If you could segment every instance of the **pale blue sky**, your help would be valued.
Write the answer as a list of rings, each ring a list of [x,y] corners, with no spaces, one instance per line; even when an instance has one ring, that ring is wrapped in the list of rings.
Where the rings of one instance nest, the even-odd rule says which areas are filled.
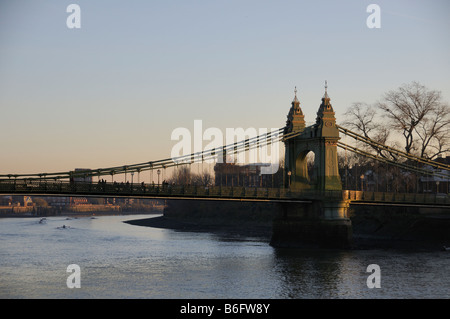
[[[203,128],[217,127],[224,131],[228,127],[278,128],[285,124],[295,85],[308,123],[314,121],[323,91],[324,80],[328,80],[328,91],[339,122],[348,106],[357,101],[373,103],[385,92],[412,81],[418,81],[430,88],[442,91],[445,100],[450,101],[450,19],[449,0],[415,1],[365,1],[357,0],[335,1],[265,1],[227,0],[130,1],[0,0],[0,173],[23,173],[65,171],[78,167],[98,168],[149,161],[168,157],[175,142],[170,140],[171,132],[178,127],[193,128],[194,119],[203,119]],[[73,2],[79,4],[81,9],[81,29],[69,29],[66,25],[66,7]],[[381,6],[381,29],[368,29],[366,8],[371,2]]]

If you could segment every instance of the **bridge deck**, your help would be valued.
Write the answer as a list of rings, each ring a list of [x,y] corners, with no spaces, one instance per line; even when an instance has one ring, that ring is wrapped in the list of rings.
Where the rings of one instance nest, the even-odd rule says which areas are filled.
[[[309,202],[315,200],[346,200],[353,204],[375,204],[430,205],[450,206],[450,196],[438,194],[392,193],[342,190],[344,191],[324,191],[306,190],[298,191],[285,188],[278,188],[215,186],[209,187],[185,185],[165,185],[102,183],[78,183],[39,181],[26,182],[2,181],[0,185],[0,194],[16,195],[21,194],[51,196],[81,196],[114,197],[132,197],[178,199],[232,200],[245,201],[286,201]]]

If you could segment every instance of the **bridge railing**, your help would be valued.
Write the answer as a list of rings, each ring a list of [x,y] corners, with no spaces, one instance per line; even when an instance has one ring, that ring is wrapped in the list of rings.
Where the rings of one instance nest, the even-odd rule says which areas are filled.
[[[165,184],[161,185],[147,184],[101,183],[74,183],[58,181],[15,181],[0,181],[0,192],[4,194],[45,194],[66,195],[115,196],[148,196],[163,197],[222,198],[284,200],[324,200],[347,200],[353,202],[408,203],[439,204],[450,204],[450,196],[445,194],[427,194],[374,192],[345,190],[338,191],[297,190],[285,188],[273,188],[230,186],[206,186],[184,185],[173,185]]]
[[[160,185],[150,184],[96,183],[89,183],[57,181],[53,182],[49,181],[39,181],[35,180],[29,182],[21,180],[15,181],[0,181],[0,192],[4,194],[9,193],[13,194],[17,193],[24,194],[37,194],[86,195],[93,195],[141,196],[149,195],[168,196],[201,197],[247,198],[266,198],[270,199],[289,198],[296,198],[301,197],[301,193],[282,188],[267,188],[232,186],[205,186],[183,185],[174,185],[164,184]],[[311,195],[303,193],[307,197]]]
[[[353,201],[380,202],[389,202],[406,203],[441,204],[450,204],[450,196],[447,194],[407,193],[374,192],[364,191],[350,191],[346,190],[348,191],[343,191],[343,199],[347,199]]]
[[[230,186],[209,186],[177,185],[161,184],[163,185],[145,184],[103,183],[83,183],[77,182],[73,183],[60,181],[53,182],[49,181],[36,181],[28,182],[22,181],[0,181],[0,191],[4,192],[37,194],[40,193],[44,194],[48,193],[57,194],[72,194],[101,195],[105,194],[113,196],[116,195],[157,195],[161,196],[210,197],[243,198],[252,198],[259,199],[263,198],[272,199],[315,199],[319,200],[325,198],[339,200],[345,198],[342,191],[295,190],[286,188],[273,188]]]

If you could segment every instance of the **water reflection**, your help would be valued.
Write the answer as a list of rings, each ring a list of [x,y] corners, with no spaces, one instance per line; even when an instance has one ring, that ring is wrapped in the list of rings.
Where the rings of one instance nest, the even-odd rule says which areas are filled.
[[[280,296],[284,298],[329,298],[335,296],[339,289],[342,278],[346,276],[343,272],[343,266],[349,257],[348,253],[339,251],[321,251],[290,249],[276,249],[275,251],[277,270],[280,274],[281,286]]]

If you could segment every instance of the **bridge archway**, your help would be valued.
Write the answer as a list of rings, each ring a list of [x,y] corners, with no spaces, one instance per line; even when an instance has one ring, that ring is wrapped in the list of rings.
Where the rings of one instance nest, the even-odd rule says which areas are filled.
[[[317,173],[318,169],[317,164],[315,160],[317,150],[310,148],[305,149],[299,149],[295,155],[295,164],[290,169],[291,174],[290,177],[290,187],[296,189],[312,189],[316,188],[317,180]]]
[[[307,188],[314,188],[317,183],[317,174],[318,168],[316,164],[315,157],[316,159],[315,152],[318,150],[309,149],[301,151],[297,156],[295,163],[295,167],[294,182],[297,184],[306,184],[310,187]],[[300,186],[300,188],[306,188],[301,186]],[[299,188],[298,186],[295,188]]]
[[[293,188],[307,188],[309,187],[305,187],[310,184],[310,179],[308,169],[308,163],[307,156],[310,151],[306,150],[301,152],[296,156],[295,165],[295,169],[292,169],[291,174],[292,172],[291,179],[291,185]],[[305,185],[302,187],[300,187],[300,185]]]

